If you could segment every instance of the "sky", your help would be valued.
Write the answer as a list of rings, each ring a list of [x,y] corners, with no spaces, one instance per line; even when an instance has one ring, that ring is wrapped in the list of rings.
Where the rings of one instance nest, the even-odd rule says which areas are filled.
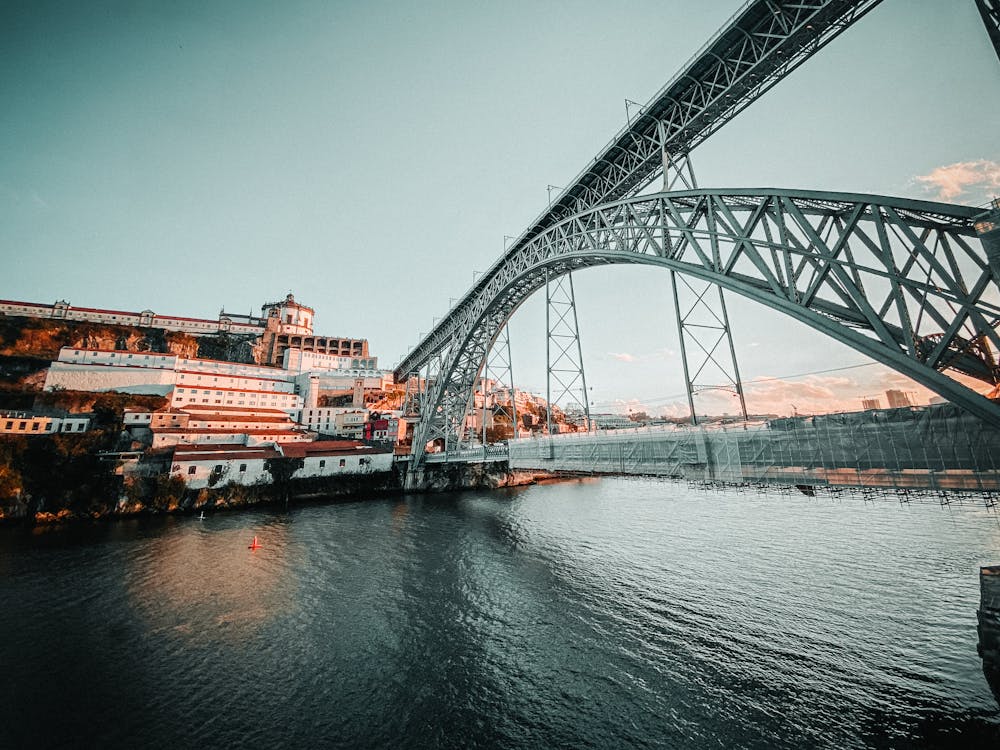
[[[603,2],[357,2],[217,0],[205,2],[7,0],[0,13],[0,297],[213,318],[222,310],[246,314],[290,292],[316,310],[316,331],[322,335],[366,338],[382,366],[391,367],[504,250],[504,237],[519,235],[547,204],[546,185],[566,185],[625,123],[625,99],[646,102],[740,5],[738,0],[636,0],[625,6]],[[981,205],[1000,189],[1000,67],[972,0],[886,0],[697,149],[693,161],[702,187],[781,187],[864,192]],[[641,267],[609,267],[574,274],[583,351],[594,410],[681,414],[686,407],[668,274]],[[860,398],[897,388],[932,395],[901,376],[777,313],[730,295],[727,302],[750,411],[785,413],[860,408]],[[516,385],[545,393],[544,300],[535,295],[510,321]],[[700,411],[735,411],[731,396],[716,393],[699,400]]]

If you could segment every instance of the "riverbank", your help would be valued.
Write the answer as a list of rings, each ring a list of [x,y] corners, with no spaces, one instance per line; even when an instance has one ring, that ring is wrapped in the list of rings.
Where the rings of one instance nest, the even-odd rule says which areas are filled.
[[[293,478],[281,483],[246,485],[232,484],[195,490],[189,489],[176,477],[156,476],[104,488],[108,494],[94,497],[74,507],[59,507],[25,494],[0,502],[0,523],[17,524],[52,524],[158,515],[227,511],[253,507],[285,505],[291,502],[328,502],[400,495],[404,493],[405,473],[398,465],[392,471],[323,477]],[[468,490],[509,488],[559,480],[558,476],[536,471],[511,470],[504,461],[488,464],[444,464],[426,469],[422,486],[406,488],[406,493],[435,493]]]

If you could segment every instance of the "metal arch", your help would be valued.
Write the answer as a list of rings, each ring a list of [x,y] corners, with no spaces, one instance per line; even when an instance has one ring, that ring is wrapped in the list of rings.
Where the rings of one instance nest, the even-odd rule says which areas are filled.
[[[427,439],[457,436],[482,363],[503,322],[549,277],[589,266],[622,263],[642,263],[660,266],[707,281],[777,309],[903,373],[987,421],[1000,425],[1000,407],[940,371],[949,367],[994,384],[999,375],[993,351],[1000,351],[1000,296],[983,251],[970,245],[976,208],[888,197],[824,192],[739,189],[735,190],[696,190],[640,196],[604,205],[566,219],[538,236],[493,268],[440,325],[436,338],[427,338],[399,367],[404,373],[440,353],[442,364],[414,442],[414,458],[419,462]]]
[[[976,0],[976,4],[986,29],[988,35],[998,57],[1000,59],[1000,0]]]
[[[600,205],[636,194],[660,175],[666,165],[681,162],[694,149],[882,1],[878,0],[748,0],[631,119],[523,232],[489,271],[494,271],[537,236],[567,218]],[[439,347],[448,334],[436,325],[425,339]]]

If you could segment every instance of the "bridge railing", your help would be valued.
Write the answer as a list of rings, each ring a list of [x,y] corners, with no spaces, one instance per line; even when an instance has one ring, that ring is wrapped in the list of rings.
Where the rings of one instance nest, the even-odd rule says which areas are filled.
[[[509,462],[511,468],[599,473],[675,476],[697,481],[747,482],[974,491],[1000,490],[1000,430],[959,410],[955,405],[946,405],[774,419],[767,423],[714,425],[709,427],[659,426],[523,439],[511,442]]]
[[[428,463],[463,462],[467,463],[480,462],[505,461],[510,456],[506,443],[452,451],[425,454],[424,461]]]

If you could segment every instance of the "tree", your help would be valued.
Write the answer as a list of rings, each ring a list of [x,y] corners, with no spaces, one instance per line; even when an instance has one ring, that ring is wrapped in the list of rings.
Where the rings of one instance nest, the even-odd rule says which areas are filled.
[[[282,457],[269,458],[265,460],[264,468],[272,476],[272,483],[282,496],[286,505],[288,504],[290,491],[290,482],[295,472],[304,466],[304,458]]]

